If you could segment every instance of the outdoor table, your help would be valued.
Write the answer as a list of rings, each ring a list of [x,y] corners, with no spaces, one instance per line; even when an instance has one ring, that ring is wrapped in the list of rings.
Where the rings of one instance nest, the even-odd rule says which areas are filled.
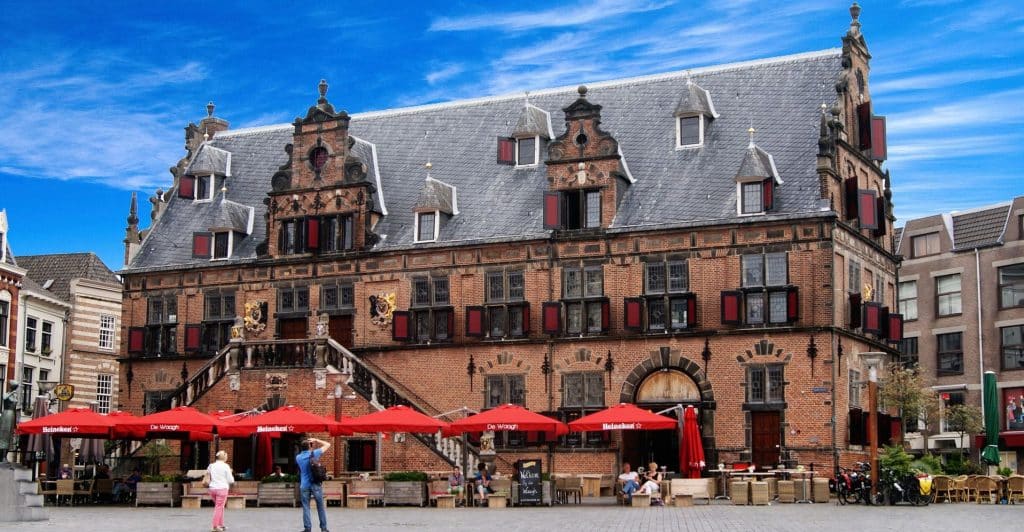
[[[736,470],[730,469],[709,469],[707,472],[717,474],[721,488],[714,499],[717,500],[723,499],[728,500],[729,498],[727,494],[728,490],[728,486],[727,486],[729,474]]]
[[[579,475],[582,480],[582,489],[584,497],[596,497],[600,496],[600,486],[601,474],[584,474]]]

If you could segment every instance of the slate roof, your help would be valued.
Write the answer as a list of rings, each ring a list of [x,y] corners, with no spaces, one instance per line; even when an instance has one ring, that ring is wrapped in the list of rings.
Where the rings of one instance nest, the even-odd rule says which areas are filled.
[[[447,184],[434,179],[428,176],[423,185],[415,206],[419,210],[437,210],[449,215],[457,214],[456,191],[454,188]]]
[[[208,144],[203,144],[198,150],[186,169],[185,173],[189,175],[230,175],[229,163],[230,159],[230,154],[227,150],[220,149]]]
[[[954,250],[960,250],[997,245],[1001,244],[1008,219],[1011,203],[1005,203],[999,205],[977,209],[962,213],[956,213],[952,214],[954,238],[953,236]]]
[[[757,145],[772,155],[783,183],[775,192],[775,216],[800,216],[827,211],[827,202],[820,202],[816,158],[821,105],[835,102],[835,82],[842,71],[840,49],[590,84],[587,99],[602,106],[601,128],[616,138],[634,181],[625,188],[611,232],[664,226],[751,221],[737,216],[735,177],[749,146],[748,127],[757,129]],[[549,189],[545,164],[524,168],[496,164],[496,138],[510,135],[524,114],[522,95],[508,95],[351,115],[350,134],[358,139],[353,150],[369,168],[367,180],[379,184],[374,206],[387,213],[373,230],[382,238],[373,249],[378,251],[548,237],[541,220],[543,192]],[[292,124],[219,132],[208,144],[231,153],[231,176],[227,181],[231,200],[254,208],[257,221],[251,236],[242,239],[229,262],[254,260],[257,245],[265,239],[264,203],[272,175],[288,160],[283,147],[292,140]],[[208,230],[216,202],[185,201],[173,194],[163,214],[151,229],[127,271],[209,264],[209,260],[191,258],[192,232]],[[423,164],[432,161],[431,176],[458,189],[458,213],[442,225],[436,244],[414,243],[414,210],[423,188]],[[719,116],[707,124],[702,148],[675,150],[675,111],[691,80],[709,93]],[[530,104],[551,113],[555,136],[565,130],[563,109],[578,97],[575,85],[530,93]]]
[[[529,104],[525,104],[515,128],[511,135],[518,138],[519,137],[538,136],[550,140],[553,134],[553,126],[550,119],[550,114],[539,108]]]
[[[119,280],[97,255],[91,252],[78,253],[29,255],[19,257],[20,266],[28,270],[26,277],[41,286],[50,280],[54,280],[47,290],[59,299],[66,301],[71,301],[70,284],[73,279],[83,278],[98,281],[120,284]]]
[[[237,232],[245,234],[251,233],[250,225],[254,225],[252,217],[253,207],[242,205],[222,197],[218,202],[219,206],[214,219],[210,225],[210,229],[231,229]]]
[[[675,114],[679,115],[692,114],[702,114],[714,118],[718,116],[708,91],[707,91],[691,80],[687,80],[686,86],[686,90],[683,91],[675,110]]]
[[[751,177],[772,178],[781,184],[779,175],[775,165],[773,156],[757,146],[751,143],[740,165],[739,170],[736,175],[737,179],[745,177]]]

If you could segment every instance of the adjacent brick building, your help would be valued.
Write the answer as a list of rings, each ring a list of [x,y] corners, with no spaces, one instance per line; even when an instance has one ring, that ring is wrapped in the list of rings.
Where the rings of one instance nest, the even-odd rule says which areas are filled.
[[[901,329],[895,306],[896,261],[893,253],[891,188],[885,160],[884,118],[872,115],[868,54],[855,7],[840,49],[529,93],[349,115],[327,100],[328,83],[320,81],[318,102],[292,124],[232,131],[209,104],[207,118],[186,128],[187,155],[172,169],[174,184],[153,197],[153,223],[141,231],[133,210],[125,240],[121,405],[139,413],[176,404],[241,411],[290,402],[320,413],[355,415],[389,404],[408,403],[434,416],[512,402],[568,420],[619,402],[634,402],[658,411],[680,404],[697,406],[709,462],[752,461],[762,467],[786,461],[827,468],[861,458],[860,352],[890,350]],[[558,471],[612,472],[620,460],[678,466],[678,432],[573,434],[560,440],[533,433],[497,435],[497,468],[507,471],[517,456],[541,456]],[[331,450],[335,469],[358,470],[387,469],[445,470],[457,459],[458,442],[355,437]],[[247,442],[235,442],[235,462],[260,464]],[[287,442],[274,448],[276,459],[287,462]]]
[[[966,403],[981,407],[982,374],[993,370],[997,375],[1002,426],[1000,448],[1003,453],[1002,462],[1016,470],[1024,447],[1024,422],[1018,409],[1007,410],[1021,404],[1024,386],[1024,273],[1024,195],[1007,202],[962,212],[945,213],[907,221],[900,233],[897,249],[903,260],[899,272],[898,306],[905,319],[905,334],[900,349],[907,365],[916,365],[942,396],[942,411],[950,405]],[[960,434],[949,430],[943,417],[937,431],[929,436],[929,450],[938,451],[971,448],[971,436],[961,439]],[[924,439],[918,434],[908,439],[916,449],[924,449]]]

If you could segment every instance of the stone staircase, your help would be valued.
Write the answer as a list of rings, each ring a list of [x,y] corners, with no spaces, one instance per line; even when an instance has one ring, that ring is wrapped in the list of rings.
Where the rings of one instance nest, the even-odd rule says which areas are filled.
[[[0,522],[42,521],[49,519],[44,507],[44,496],[37,493],[37,483],[32,480],[32,471],[22,466],[10,463],[2,463],[0,467],[0,510]]]

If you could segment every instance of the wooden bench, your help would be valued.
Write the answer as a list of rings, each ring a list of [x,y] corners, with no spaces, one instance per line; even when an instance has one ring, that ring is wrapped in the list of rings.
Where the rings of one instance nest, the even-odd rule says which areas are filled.
[[[259,481],[244,480],[246,481],[238,481],[230,487],[229,497],[234,496],[239,496],[243,497],[246,504],[250,502],[256,502],[258,498]]]
[[[287,482],[273,482],[271,483],[260,483],[257,494],[257,508],[266,505],[288,505],[295,507],[297,503],[298,495],[298,484]]]
[[[340,480],[327,480],[322,483],[323,493],[323,497],[326,505],[329,505],[331,501],[337,501],[339,506],[344,506],[345,482]]]
[[[436,506],[438,508],[455,508],[455,499],[454,495],[450,494],[439,494],[434,497]]]
[[[709,505],[714,496],[712,491],[713,479],[671,479],[669,491],[672,497],[688,497],[692,505],[692,499],[702,498],[706,499]]]
[[[228,495],[226,502],[226,508],[231,509],[244,509],[246,506],[246,497],[242,495]]]
[[[350,499],[354,496],[362,496],[367,504],[373,503],[382,504],[384,500],[385,488],[385,481],[381,480],[352,480],[348,487],[348,498]]]
[[[190,494],[188,495],[181,495],[181,508],[186,509],[197,509],[201,508],[203,496]]]
[[[347,507],[351,509],[366,509],[368,506],[367,495],[349,494],[347,497]]]
[[[677,494],[679,495],[674,495],[672,500],[675,507],[693,507],[693,495],[687,494]]]
[[[451,486],[447,480],[434,480],[429,482],[427,487],[428,491],[428,504],[437,506],[439,497],[444,496],[452,497],[454,505],[454,496],[450,491]]]
[[[647,494],[633,493],[631,501],[631,507],[650,507],[651,503],[651,495]]]
[[[488,501],[488,508],[507,508],[507,495],[500,493],[493,493],[487,495]]]

